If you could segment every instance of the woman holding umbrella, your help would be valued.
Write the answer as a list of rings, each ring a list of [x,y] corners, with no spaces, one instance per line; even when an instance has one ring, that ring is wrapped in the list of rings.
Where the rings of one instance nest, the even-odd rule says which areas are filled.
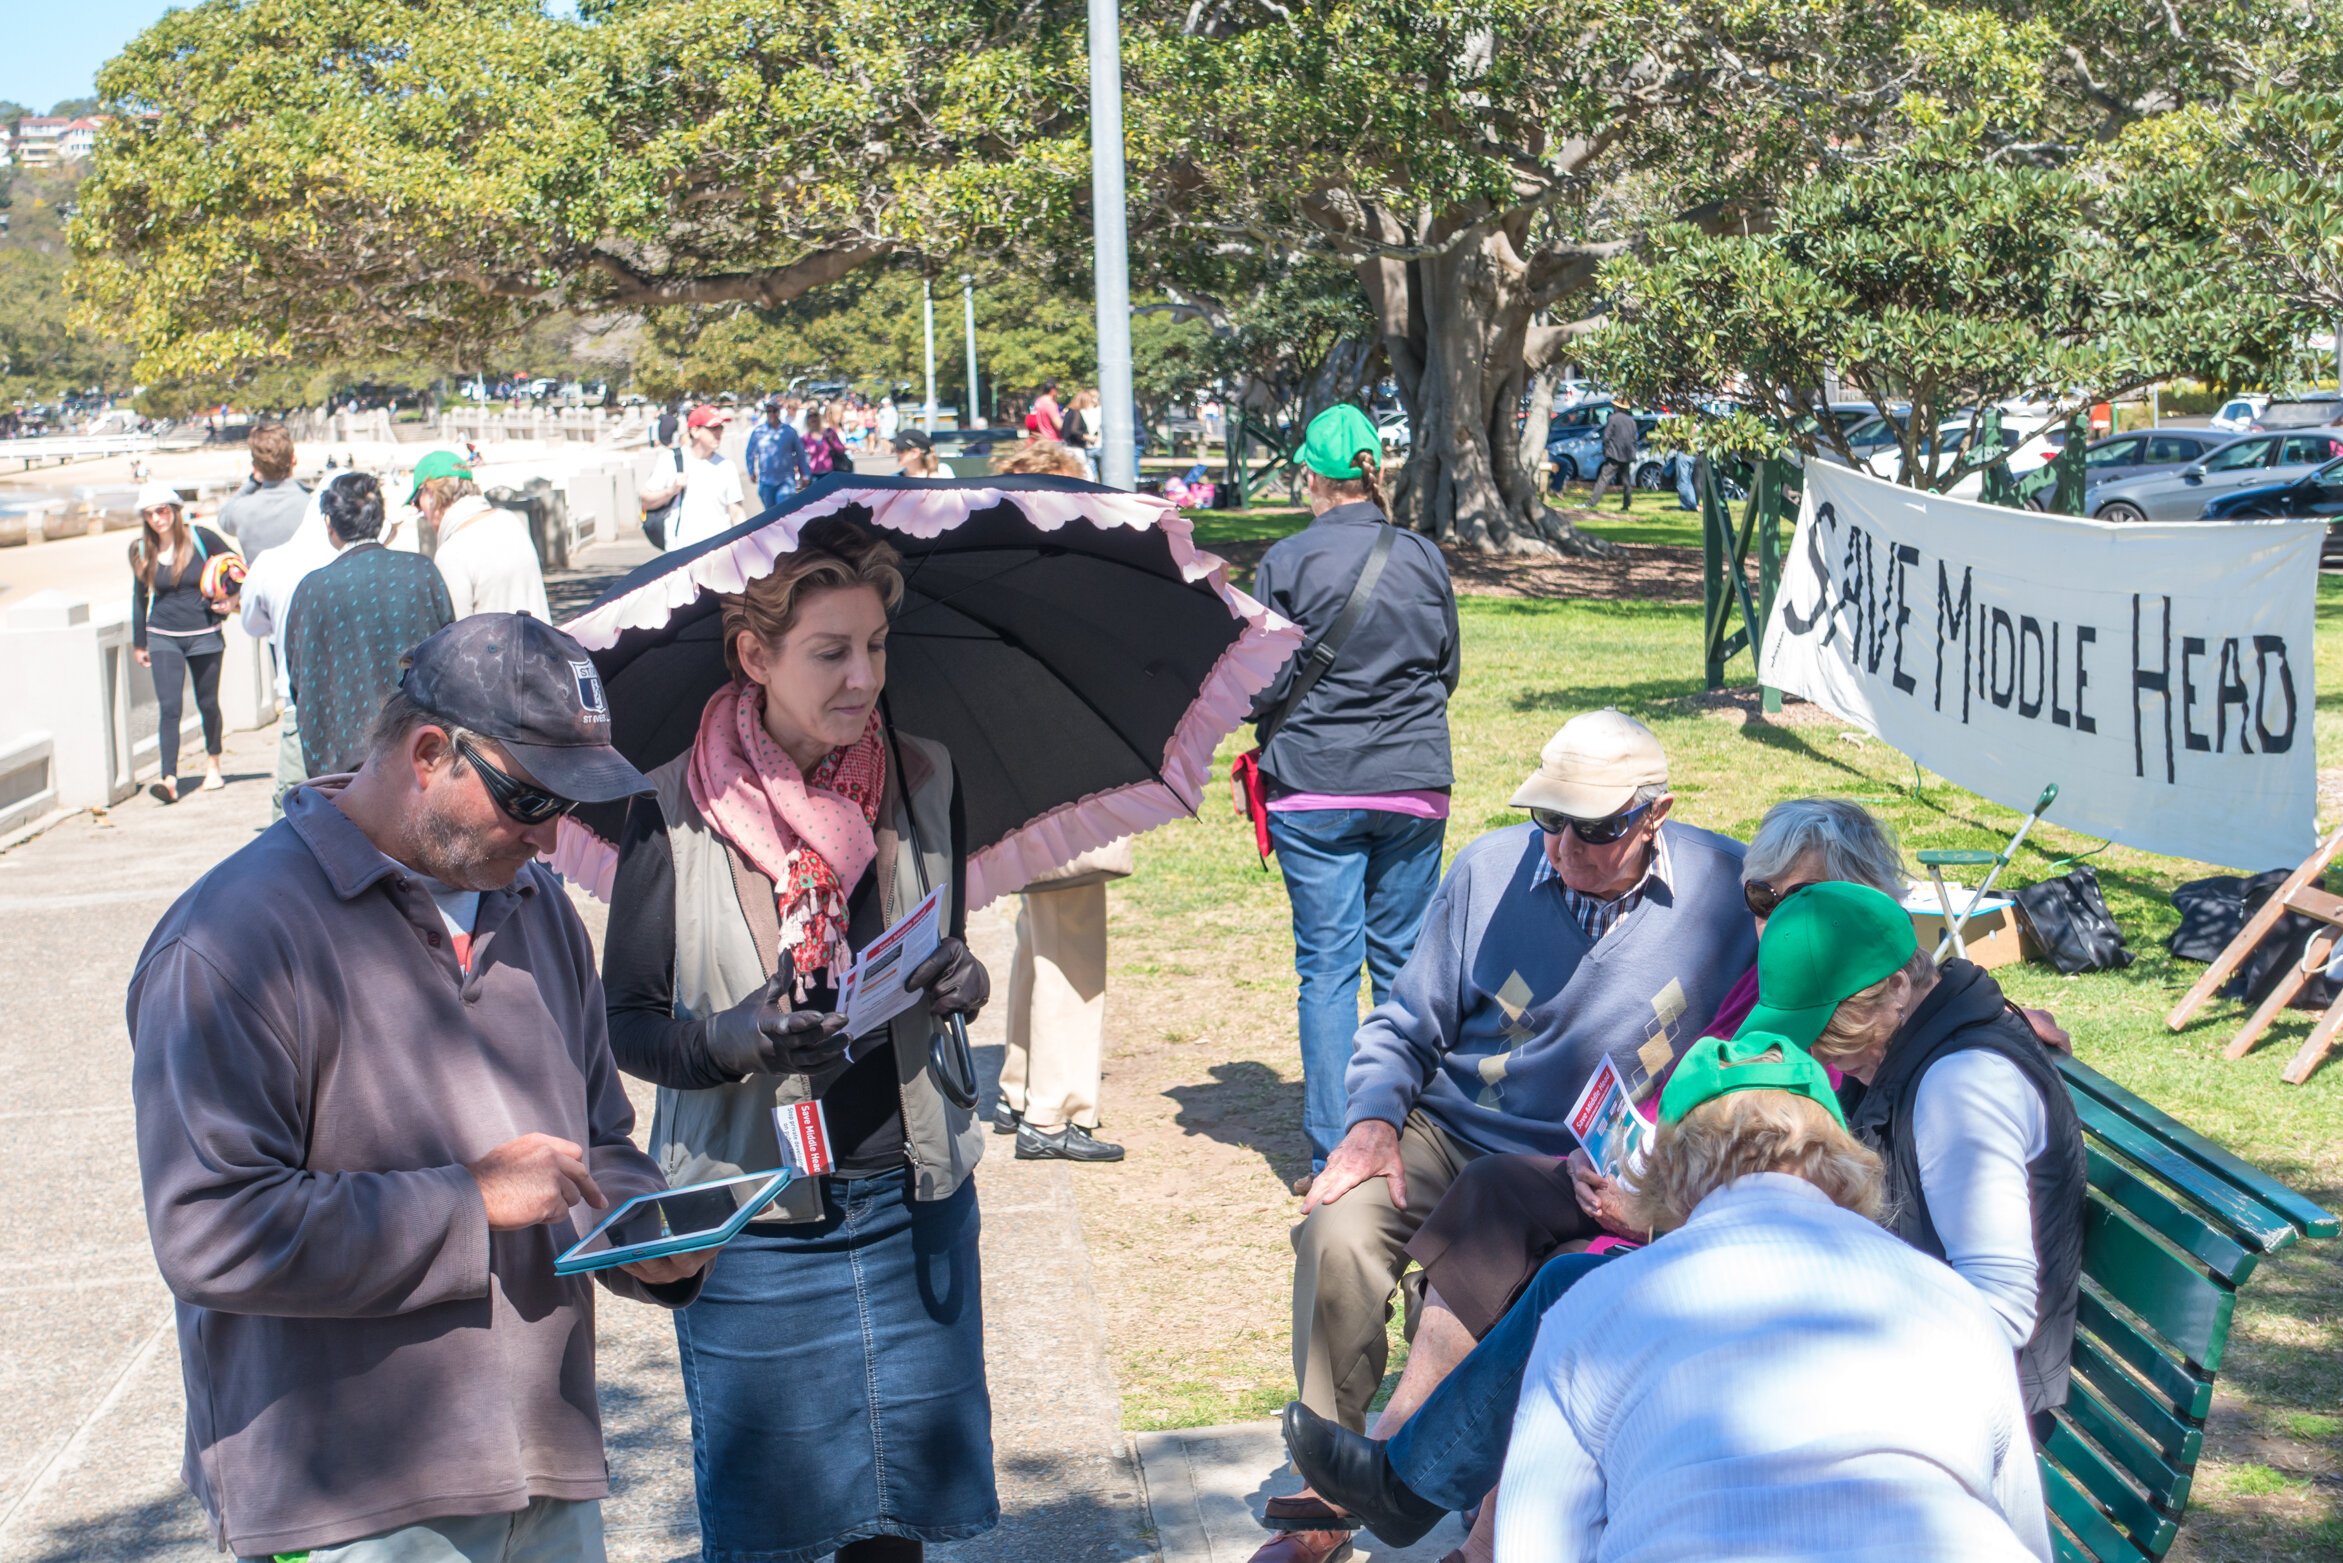
[[[733,679],[708,700],[691,747],[651,773],[656,796],[635,801],[619,846],[605,970],[613,1051],[622,1068],[661,1086],[650,1148],[675,1185],[780,1165],[775,1106],[819,1103],[836,1165],[828,1175],[804,1180],[732,1244],[677,1327],[693,1432],[702,1544],[708,1556],[893,1563],[991,1528],[997,1517],[979,1296],[978,1215],[970,1174],[984,1142],[976,1116],[929,1068],[938,1017],[972,1014],[989,997],[988,975],[962,942],[967,855],[960,790],[950,752],[883,721],[890,611],[904,591],[896,550],[850,521],[810,523],[795,550],[722,604],[724,655]],[[933,887],[942,888],[947,939],[904,982],[928,1001],[849,1045],[834,988],[859,950]]]

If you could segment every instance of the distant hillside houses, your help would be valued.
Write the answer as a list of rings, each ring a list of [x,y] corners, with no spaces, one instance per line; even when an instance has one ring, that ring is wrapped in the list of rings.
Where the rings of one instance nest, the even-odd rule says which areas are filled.
[[[97,133],[106,116],[75,117],[28,116],[19,120],[7,147],[12,161],[24,167],[53,167],[90,158],[94,152]]]

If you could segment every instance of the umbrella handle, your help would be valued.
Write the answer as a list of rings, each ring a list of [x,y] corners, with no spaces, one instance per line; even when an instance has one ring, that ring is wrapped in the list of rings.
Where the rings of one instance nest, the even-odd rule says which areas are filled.
[[[956,1014],[948,1017],[948,1030],[930,1033],[930,1065],[938,1086],[947,1099],[962,1110],[974,1110],[979,1099],[976,1070],[963,1018]]]

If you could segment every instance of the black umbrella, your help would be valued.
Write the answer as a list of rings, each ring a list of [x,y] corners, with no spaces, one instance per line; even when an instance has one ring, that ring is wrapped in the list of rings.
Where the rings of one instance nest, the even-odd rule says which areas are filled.
[[[906,591],[890,633],[885,713],[897,729],[943,743],[958,771],[970,847],[968,903],[976,908],[1090,849],[1200,807],[1214,749],[1302,641],[1300,630],[1227,584],[1222,561],[1194,549],[1189,523],[1163,500],[1050,476],[944,482],[859,476],[828,479],[751,522],[640,567],[565,627],[593,652],[611,705],[616,747],[646,772],[688,748],[708,697],[725,683],[719,596],[768,571],[810,521],[835,515],[872,527],[903,553]],[[590,887],[607,894],[608,852],[568,841],[558,861]],[[616,840],[618,815],[608,811],[579,821],[605,842]]]

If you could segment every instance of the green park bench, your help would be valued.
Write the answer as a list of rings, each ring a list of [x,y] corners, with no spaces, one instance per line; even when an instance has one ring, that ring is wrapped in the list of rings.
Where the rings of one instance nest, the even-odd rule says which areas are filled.
[[[2239,1291],[2266,1255],[2309,1237],[2336,1237],[2339,1219],[2070,1057],[2058,1058],[2082,1121],[2090,1169],[2083,1285],[2070,1393],[2039,1459],[2060,1563],[2143,1563],[2163,1556],[2174,1540],[2186,1506]]]

